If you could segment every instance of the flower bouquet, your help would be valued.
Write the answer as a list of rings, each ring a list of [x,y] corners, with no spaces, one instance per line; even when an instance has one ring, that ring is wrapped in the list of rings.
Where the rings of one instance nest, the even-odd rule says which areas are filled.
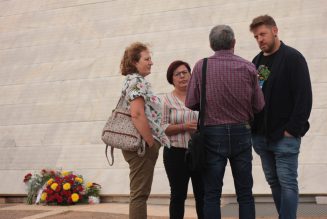
[[[100,203],[100,199],[99,195],[101,188],[101,186],[100,185],[96,183],[88,182],[86,186],[86,194],[88,198],[88,203],[91,204],[98,204]]]
[[[32,204],[36,199],[39,192],[47,181],[58,174],[56,171],[51,170],[47,170],[43,169],[38,173],[33,175],[30,173],[26,174],[23,181],[27,186],[27,191],[28,191],[26,203],[27,202],[28,204]]]
[[[88,202],[90,196],[99,198],[99,195],[101,187],[99,184],[93,183],[88,183],[85,189],[83,177],[80,175],[74,174],[70,171],[52,171],[42,170],[40,174],[35,174],[34,176],[30,173],[24,177],[24,181],[27,185],[28,190],[28,194],[27,203],[32,204],[36,199],[35,203],[40,203],[62,205],[69,205],[73,204],[78,203]]]
[[[52,203],[60,205],[68,205],[80,202],[82,202],[84,193],[83,178],[81,175],[76,175],[71,172],[64,171],[61,174],[49,179],[46,183],[46,186],[42,193],[41,198],[41,202],[48,204]]]

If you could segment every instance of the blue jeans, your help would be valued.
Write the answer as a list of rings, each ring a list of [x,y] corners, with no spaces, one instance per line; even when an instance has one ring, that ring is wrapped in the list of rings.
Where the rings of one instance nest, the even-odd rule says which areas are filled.
[[[270,142],[263,136],[254,135],[252,136],[254,151],[260,156],[264,173],[267,181],[271,188],[274,201],[280,219],[295,219],[298,205],[298,182],[297,180],[298,158],[301,139],[293,137],[284,137],[280,140],[276,142]]]
[[[234,180],[234,184],[239,205],[239,219],[255,219],[255,210],[254,199],[252,193],[253,182],[252,173],[252,150],[250,126],[246,124],[240,124],[238,125],[228,125],[208,126],[204,128],[204,134],[206,141],[206,146],[207,158],[206,167],[203,173],[204,184],[205,186],[204,209],[204,213],[205,219],[221,219],[220,201],[226,164],[228,158],[230,163]]]

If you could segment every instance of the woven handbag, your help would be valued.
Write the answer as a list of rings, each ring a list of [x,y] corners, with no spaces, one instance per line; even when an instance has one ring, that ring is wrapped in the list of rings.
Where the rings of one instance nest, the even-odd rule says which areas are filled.
[[[112,112],[112,114],[107,121],[103,129],[102,134],[102,139],[106,146],[105,152],[107,160],[110,166],[112,166],[114,162],[114,157],[113,152],[115,148],[128,151],[136,151],[140,157],[144,156],[145,152],[145,142],[142,138],[140,134],[135,127],[132,121],[130,111],[122,107],[123,103],[123,94],[120,98],[118,103],[116,107]],[[111,154],[112,162],[109,161],[107,152],[109,145],[111,148]]]

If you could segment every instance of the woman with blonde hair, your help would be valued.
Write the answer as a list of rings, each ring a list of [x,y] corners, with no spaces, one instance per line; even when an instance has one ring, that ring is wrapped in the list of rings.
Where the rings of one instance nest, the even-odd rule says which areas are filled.
[[[122,91],[124,97],[123,106],[130,109],[132,120],[133,123],[147,145],[144,157],[139,157],[137,152],[127,151],[122,151],[124,158],[129,165],[130,171],[130,192],[129,219],[147,219],[147,200],[150,194],[153,178],[154,169],[158,156],[160,145],[169,146],[169,141],[161,127],[161,103],[159,98],[152,93],[150,83],[146,81],[145,77],[151,73],[152,62],[150,52],[146,44],[136,42],[126,48],[122,59],[120,67],[122,75],[126,76]]]

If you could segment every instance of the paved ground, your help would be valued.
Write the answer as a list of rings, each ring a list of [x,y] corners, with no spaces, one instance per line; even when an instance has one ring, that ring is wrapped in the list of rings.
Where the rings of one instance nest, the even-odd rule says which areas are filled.
[[[114,203],[103,203],[105,204],[91,205],[59,206],[28,205],[22,204],[0,204],[0,219],[69,219],[73,218],[86,219],[128,219],[128,204]],[[303,203],[299,205],[298,219],[327,219],[327,205],[308,204]],[[258,219],[278,219],[273,204],[261,203],[256,203],[256,211]],[[148,205],[148,211],[149,219],[164,219],[168,218],[168,205]],[[238,218],[237,204],[229,204],[222,207],[222,215],[224,219],[234,219]],[[196,217],[195,210],[193,206],[187,206],[185,214],[185,219],[195,219]]]

